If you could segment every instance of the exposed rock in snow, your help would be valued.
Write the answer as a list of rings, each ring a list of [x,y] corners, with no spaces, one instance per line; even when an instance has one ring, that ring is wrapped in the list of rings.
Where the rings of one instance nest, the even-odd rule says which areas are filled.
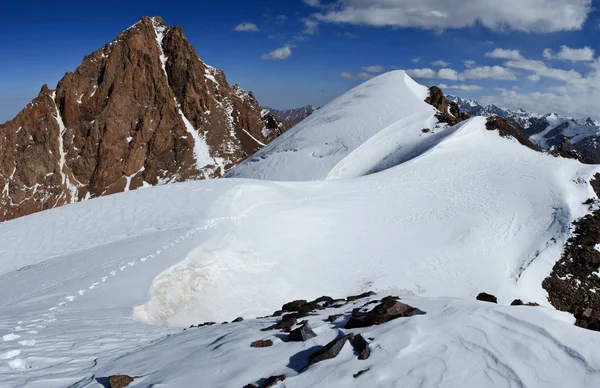
[[[318,108],[311,105],[307,105],[300,108],[285,110],[279,110],[270,108],[266,108],[266,110],[275,116],[279,122],[283,125],[285,130],[289,129],[293,127],[308,117],[315,112]]]
[[[487,117],[496,115],[506,119],[516,128],[524,133],[537,145],[545,149],[561,147],[565,140],[569,141],[575,150],[585,163],[591,163],[596,164],[600,163],[600,122],[590,118],[580,119],[562,116],[555,113],[551,113],[543,115],[526,111],[519,109],[515,111],[498,107],[494,105],[484,106],[475,101],[448,95],[449,100],[457,103],[461,110],[473,116],[483,116]]]
[[[430,92],[399,71],[371,79],[319,110],[257,155],[264,160],[242,170],[249,177],[273,177],[294,182],[228,179],[187,182],[106,196],[0,223],[0,356],[0,381],[7,386],[58,387],[72,386],[97,388],[101,377],[128,373],[138,386],[192,387],[202,384],[212,388],[263,386],[270,377],[285,376],[286,387],[398,387],[479,387],[496,386],[536,388],[597,387],[600,380],[599,334],[576,326],[596,328],[598,310],[586,305],[573,315],[552,308],[541,282],[552,272],[571,233],[570,224],[597,207],[593,190],[599,183],[588,184],[600,168],[536,151],[486,128],[487,120],[477,116],[453,126],[439,124],[436,109],[424,102]],[[593,232],[581,245],[590,260],[577,261],[587,272],[562,272],[568,290],[588,289],[568,297],[593,296],[591,277],[600,278],[594,259],[596,228],[587,228]],[[287,341],[290,333],[306,321],[316,336],[301,342]],[[331,343],[336,355],[305,368],[315,354]],[[496,296],[498,304],[475,301],[482,289]],[[516,298],[539,303],[540,307],[508,306]],[[371,350],[367,359],[359,359],[361,346],[360,334]],[[380,324],[344,329],[352,319]],[[249,345],[256,340],[271,341],[273,346],[257,349]],[[240,316],[247,319],[233,324],[216,324]],[[165,49],[167,73],[174,54]],[[188,120],[194,121],[177,97]],[[356,295],[339,301],[337,295]],[[157,72],[162,75],[156,49]],[[346,344],[331,342],[346,337]],[[124,134],[117,143],[127,144]],[[202,74],[204,84],[213,83]],[[162,42],[168,46],[169,32]]]

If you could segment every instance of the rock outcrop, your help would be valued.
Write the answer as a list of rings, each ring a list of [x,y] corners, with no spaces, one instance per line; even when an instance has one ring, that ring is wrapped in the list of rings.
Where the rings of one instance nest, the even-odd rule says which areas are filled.
[[[74,72],[66,74],[53,91],[44,85],[36,98],[12,120],[0,126],[0,221],[6,220],[86,199],[147,186],[196,179],[205,179],[218,177],[257,151],[283,131],[276,119],[260,106],[252,94],[244,91],[236,85],[229,85],[223,72],[205,64],[185,37],[180,27],[168,27],[160,17],[144,17],[110,43],[86,57]]]
[[[436,108],[440,112],[435,116],[438,120],[451,126],[455,125],[464,120],[468,119],[470,117],[466,113],[461,111],[457,103],[448,100],[439,87],[431,86],[429,89],[429,96],[424,101]]]
[[[529,139],[525,134],[517,129],[506,119],[499,116],[492,116],[487,118],[486,129],[490,131],[497,131],[503,137],[509,138],[513,138],[523,145],[533,150],[540,152],[542,151],[540,147],[537,146],[532,142]]]
[[[308,117],[318,109],[317,107],[311,105],[307,105],[300,108],[295,109],[283,110],[278,110],[270,108],[267,108],[278,120],[283,126],[284,130],[290,129]]]
[[[574,222],[572,237],[567,240],[561,258],[555,264],[551,273],[542,283],[543,287],[548,293],[548,298],[552,305],[560,310],[569,312],[575,315],[578,326],[594,330],[600,331],[600,252],[597,248],[600,243],[600,210],[596,208],[589,214]],[[600,173],[595,175],[590,184],[598,196],[600,196]]]

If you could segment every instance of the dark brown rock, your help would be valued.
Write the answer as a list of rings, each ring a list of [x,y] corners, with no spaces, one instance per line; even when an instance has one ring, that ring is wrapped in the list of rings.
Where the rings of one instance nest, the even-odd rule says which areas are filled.
[[[354,374],[353,373],[353,378],[357,378],[363,374],[369,371],[370,369],[371,368],[368,368],[364,369]]]
[[[348,302],[354,301],[356,300],[365,298],[376,295],[376,293],[372,291],[370,291],[358,295],[350,296],[349,296],[346,298]]]
[[[339,319],[339,318],[343,316],[343,314],[333,314],[335,315],[330,315],[327,319],[327,321],[332,323]]]
[[[110,388],[124,388],[126,387],[138,377],[133,377],[125,375],[113,375],[108,378],[109,382],[108,383]]]
[[[245,388],[258,388],[258,386],[254,384],[248,384],[243,387]]]
[[[327,307],[336,301],[332,297],[326,296],[322,296],[308,303],[309,305],[314,306],[317,308],[323,307]]]
[[[369,326],[382,324],[394,319],[416,315],[426,314],[420,310],[399,301],[390,295],[382,300],[382,303],[376,306],[373,310],[369,311],[365,317],[365,323]]]
[[[297,311],[302,307],[308,303],[306,300],[295,300],[297,301],[290,302],[283,305],[282,308],[283,311]]]
[[[7,187],[0,196],[0,222],[81,200],[166,182],[218,177],[263,147],[253,137],[266,144],[282,132],[273,115],[264,112],[252,94],[244,92],[236,85],[230,86],[222,72],[205,64],[187,41],[180,27],[167,27],[161,19],[144,17],[135,25],[117,36],[115,40],[86,57],[74,72],[66,74],[52,91],[45,84],[36,98],[12,120],[0,126],[0,187]],[[211,155],[206,165],[198,165],[194,151],[195,139],[188,131],[184,118],[189,122],[196,137],[203,137]],[[157,32],[162,32],[164,36],[160,45],[157,41]],[[164,68],[160,58],[167,57]]]
[[[366,316],[367,312],[362,310],[362,308],[361,307],[357,307],[352,310],[351,316],[355,318],[360,318]]]
[[[309,357],[308,363],[303,370],[305,370],[309,367],[314,364],[325,360],[334,358],[338,355],[345,344],[348,340],[352,340],[355,334],[351,333],[350,334],[343,336],[332,341],[311,355]]]
[[[235,319],[231,322],[234,323],[238,323],[243,321],[245,320],[241,317],[239,317]]]
[[[490,294],[484,293],[480,293],[476,298],[477,300],[487,302],[493,303],[497,303],[497,298],[494,296]]]
[[[303,342],[309,339],[318,336],[312,329],[306,320],[301,326],[291,331],[289,335],[289,341],[298,342]]]
[[[354,337],[352,341],[352,345],[354,349],[358,354],[358,359],[361,360],[365,360],[369,358],[371,350],[369,345],[367,341],[359,334]]]
[[[549,151],[550,154],[554,156],[559,157],[570,159],[575,159],[581,162],[581,163],[585,163],[581,156],[577,152],[573,150],[570,139],[565,137],[560,144],[556,147],[552,147]]]
[[[525,303],[520,299],[516,299],[510,304],[513,306],[539,306],[539,304],[533,302]]]
[[[441,122],[446,123],[451,126],[455,125],[462,121],[465,115],[461,113],[458,104],[455,102],[448,101],[441,89],[435,86],[429,87],[429,97],[426,98],[425,102],[436,108],[439,112],[435,117]]]
[[[600,242],[600,210],[593,210],[591,213],[573,223],[573,232],[572,237],[568,239],[564,246],[562,255],[553,268],[550,276],[543,281],[542,286],[548,293],[550,303],[559,310],[572,312],[579,321],[578,325],[582,327],[590,326],[584,318],[576,317],[588,308],[594,311],[600,311],[600,277],[595,275],[600,265],[600,252],[595,248]],[[600,187],[600,174],[596,175],[589,183],[597,194]]]
[[[586,308],[582,307],[576,307],[573,312],[576,319],[575,325],[582,328],[595,331],[600,331],[600,311],[595,310],[589,307]]]
[[[282,330],[287,332],[291,331],[291,328],[296,324],[297,320],[295,316],[287,315],[287,319],[283,319],[278,323],[269,327],[261,329],[261,331],[278,330]]]
[[[271,347],[273,344],[272,340],[259,340],[252,342],[250,346],[254,348],[258,348]]]
[[[344,327],[346,329],[350,329],[361,328],[371,326],[370,324],[366,323],[364,319],[362,319],[351,317],[348,321]]]
[[[286,377],[285,375],[280,375],[278,376],[272,376],[268,378],[267,379],[262,386],[262,388],[269,388],[273,387],[278,383],[283,381],[287,378]]]
[[[529,140],[528,136],[523,132],[514,127],[507,119],[497,116],[492,116],[487,119],[486,124],[486,129],[490,131],[498,131],[501,137],[510,138],[514,138],[521,144],[531,149],[536,151],[541,152],[541,149]]]
[[[315,112],[318,108],[308,105],[301,108],[286,110],[279,110],[268,108],[271,113],[276,117],[278,121],[282,124],[284,129],[290,129]]]

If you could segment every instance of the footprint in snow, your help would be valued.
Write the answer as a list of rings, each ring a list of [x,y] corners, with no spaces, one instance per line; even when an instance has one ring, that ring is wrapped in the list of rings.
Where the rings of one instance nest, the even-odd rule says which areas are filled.
[[[18,358],[8,361],[8,366],[15,370],[24,370],[29,369],[29,366],[26,360]]]
[[[85,294],[86,290],[79,290],[78,292],[80,296],[83,296]]]
[[[70,295],[64,298],[70,302],[73,302],[76,298],[75,296]]]
[[[0,354],[0,359],[3,360],[8,360],[18,356],[21,354],[21,350],[20,349],[16,349],[14,350],[10,350],[2,354]]]
[[[37,342],[34,340],[22,340],[24,341],[19,341],[19,344],[22,346],[31,347],[35,346]]]
[[[10,333],[2,336],[4,342],[13,341],[20,338],[20,335],[14,334],[15,333]]]
[[[97,283],[93,283],[89,288],[91,290],[92,290],[98,285],[100,284],[96,282]]]
[[[132,267],[135,266],[136,263],[132,261],[133,262],[128,262],[128,266]]]
[[[108,276],[104,276],[106,277],[102,277],[101,281],[104,282],[108,279]]]

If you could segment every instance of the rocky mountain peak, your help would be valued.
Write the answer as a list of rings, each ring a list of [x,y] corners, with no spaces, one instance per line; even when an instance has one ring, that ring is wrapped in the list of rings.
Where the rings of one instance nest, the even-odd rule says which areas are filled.
[[[193,179],[205,179],[219,177],[282,133],[283,128],[273,116],[264,112],[254,97],[237,86],[230,86],[223,72],[207,65],[198,55],[178,26],[170,27],[159,17],[143,17],[140,21],[121,33],[112,41],[84,58],[80,66],[73,72],[66,73],[53,91],[45,84],[39,94],[16,118],[0,126],[0,185],[3,189],[0,199],[0,222],[9,219],[85,199],[146,186]]]

